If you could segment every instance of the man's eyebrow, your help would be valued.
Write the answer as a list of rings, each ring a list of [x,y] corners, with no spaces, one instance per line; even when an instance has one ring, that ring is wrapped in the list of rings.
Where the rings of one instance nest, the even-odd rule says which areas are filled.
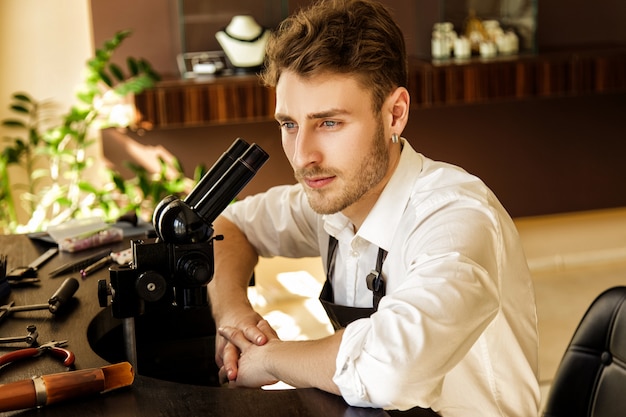
[[[291,120],[291,119],[292,118],[287,115],[279,113],[276,113],[274,117],[275,117],[276,120],[280,122],[282,121]]]
[[[307,118],[312,120],[332,117],[349,114],[349,111],[348,111],[344,109],[336,108],[335,108],[327,110],[309,114],[308,113]]]
[[[344,109],[330,109],[322,111],[319,112],[311,113],[306,116],[309,120],[321,119],[326,118],[349,114],[350,112]],[[280,121],[293,120],[290,116],[280,113],[275,113],[275,120]]]

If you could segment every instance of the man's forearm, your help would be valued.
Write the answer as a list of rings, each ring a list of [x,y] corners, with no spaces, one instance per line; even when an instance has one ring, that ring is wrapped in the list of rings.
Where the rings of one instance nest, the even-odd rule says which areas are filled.
[[[231,222],[220,216],[214,223],[215,233],[224,236],[224,240],[215,242],[215,270],[213,280],[209,283],[208,288],[215,319],[219,322],[228,314],[236,314],[244,309],[249,312],[252,308],[247,297],[247,289],[255,266],[258,261],[258,255],[241,231]]]
[[[319,340],[286,342],[276,341],[260,348],[262,350],[267,347],[267,366],[270,372],[277,379],[297,388],[314,387],[340,396],[340,390],[332,380],[336,369],[335,363],[342,335],[342,330],[332,335]]]
[[[215,271],[213,279],[208,285],[208,289],[212,310],[213,318],[218,326],[232,326],[244,332],[256,343],[262,344],[266,342],[268,337],[255,327],[262,317],[254,311],[247,295],[247,290],[251,276],[258,259],[258,255],[243,233],[231,222],[220,216],[214,223],[215,232],[224,236],[223,241],[217,241],[215,245]],[[240,353],[237,347],[228,343],[224,338],[216,337],[215,363],[220,367],[219,376],[222,381],[237,378],[237,363]]]

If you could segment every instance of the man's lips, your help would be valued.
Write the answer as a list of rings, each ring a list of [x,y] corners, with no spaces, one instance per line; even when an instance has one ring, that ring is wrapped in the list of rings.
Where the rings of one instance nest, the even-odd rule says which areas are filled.
[[[303,178],[304,183],[309,187],[313,189],[319,189],[331,183],[335,178],[334,176],[330,176],[328,177]]]

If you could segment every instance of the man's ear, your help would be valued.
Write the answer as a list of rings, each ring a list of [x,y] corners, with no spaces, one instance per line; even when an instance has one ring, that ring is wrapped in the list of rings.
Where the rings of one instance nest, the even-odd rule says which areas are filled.
[[[388,101],[391,111],[391,127],[397,132],[401,133],[408,122],[410,104],[410,96],[408,90],[404,87],[399,87],[389,96]]]

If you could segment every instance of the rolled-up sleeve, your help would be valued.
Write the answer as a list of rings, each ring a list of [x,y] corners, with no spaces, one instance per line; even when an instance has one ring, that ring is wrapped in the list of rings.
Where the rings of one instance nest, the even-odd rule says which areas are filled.
[[[333,379],[345,400],[351,405],[403,410],[417,406],[428,408],[440,396],[446,374],[459,363],[472,348],[478,349],[477,340],[499,312],[499,295],[497,271],[498,235],[488,217],[470,210],[473,221],[468,221],[467,211],[461,216],[454,213],[441,217],[415,246],[404,247],[402,260],[390,255],[387,260],[389,276],[404,275],[381,301],[377,312],[369,318],[353,322],[345,329],[336,361],[336,371]],[[409,259],[408,253],[420,254]]]

